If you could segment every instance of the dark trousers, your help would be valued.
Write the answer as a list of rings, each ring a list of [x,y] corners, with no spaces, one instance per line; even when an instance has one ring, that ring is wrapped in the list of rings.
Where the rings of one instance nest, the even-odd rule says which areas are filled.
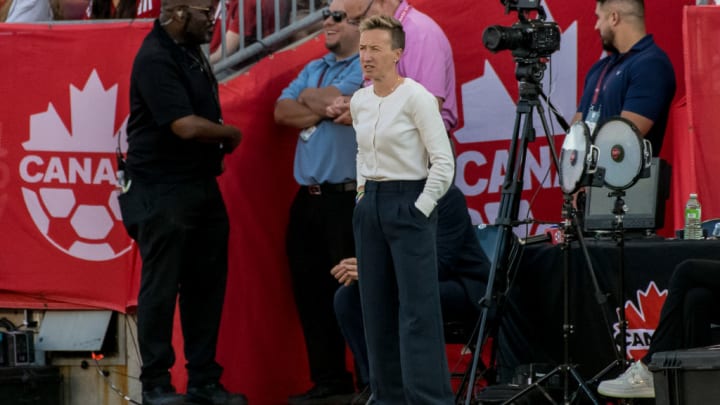
[[[359,285],[368,351],[370,384],[375,404],[453,404],[445,349],[438,283],[436,248],[437,209],[427,218],[413,205],[424,186],[424,181],[390,181],[386,182],[367,182],[364,196],[356,206],[353,221],[359,270]]]
[[[359,288],[357,282],[347,286],[340,287],[335,294],[334,307],[339,326],[354,357],[357,376],[358,386],[364,386],[369,384],[369,372],[368,359],[363,321]],[[456,280],[448,280],[439,282],[439,285],[443,320],[476,321],[478,314],[460,282]]]
[[[320,194],[310,194],[306,187],[301,187],[292,204],[287,235],[287,251],[295,300],[305,340],[312,381],[316,384],[352,387],[352,375],[347,371],[345,361],[345,342],[336,321],[333,309],[333,298],[339,283],[329,272],[341,259],[354,256],[354,242],[352,232],[352,213],[354,206],[354,190],[342,192],[328,192],[324,191]]]
[[[215,362],[216,346],[227,278],[228,220],[224,204],[215,179],[192,183],[161,185],[146,185],[134,183],[129,191],[119,198],[125,225],[131,237],[137,241],[143,264],[138,302],[138,337],[142,362],[140,379],[145,391],[159,385],[170,385],[169,370],[176,360],[172,345],[173,322],[176,303],[179,297],[180,313],[189,386],[200,386],[219,381],[223,369]]]
[[[354,357],[357,383],[358,387],[363,387],[369,385],[369,374],[367,352],[359,289],[357,282],[347,286],[342,286],[336,291],[334,301],[334,308],[338,323],[344,337]]]
[[[710,323],[717,323],[720,319],[720,261],[693,259],[681,262],[675,269],[671,277],[668,290],[668,295],[662,308],[659,323],[652,339],[647,355],[642,359],[645,364],[649,363],[653,354],[658,352],[706,346],[711,344]]]

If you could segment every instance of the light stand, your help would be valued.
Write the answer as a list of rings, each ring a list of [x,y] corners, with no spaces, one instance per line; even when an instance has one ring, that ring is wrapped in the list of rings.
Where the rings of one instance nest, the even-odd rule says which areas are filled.
[[[627,208],[623,199],[625,192],[621,190],[617,190],[609,194],[610,197],[615,197],[615,201],[613,211],[616,217],[613,223],[614,227],[614,235],[619,249],[618,284],[619,289],[618,294],[619,309],[618,313],[620,334],[620,352],[622,355],[618,360],[622,369],[626,368],[628,364],[626,357],[627,349],[627,342],[626,338],[627,326],[625,306],[623,302],[625,298],[625,259],[624,247],[625,245],[623,219]]]
[[[619,307],[617,310],[617,314],[619,326],[619,345],[615,345],[618,355],[614,361],[607,366],[586,383],[593,384],[609,372],[617,367],[623,370],[628,367],[627,352],[627,342],[626,338],[627,328],[627,324],[625,306],[623,302],[625,298],[625,272],[624,247],[625,245],[623,220],[627,207],[624,200],[625,192],[621,190],[616,190],[607,195],[610,197],[615,197],[615,200],[612,212],[615,216],[613,223],[613,238],[616,242],[619,250],[618,277],[618,297]]]
[[[594,384],[610,371],[619,366],[623,370],[628,367],[627,354],[627,326],[625,306],[625,254],[624,250],[625,242],[624,217],[627,207],[624,200],[625,190],[633,186],[638,179],[650,176],[652,156],[652,147],[648,140],[642,138],[636,126],[630,121],[620,116],[608,119],[596,129],[594,136],[595,144],[598,148],[600,157],[598,162],[606,171],[604,181],[605,185],[613,190],[607,197],[615,198],[612,212],[615,216],[612,226],[613,238],[617,243],[619,252],[618,275],[618,301],[619,307],[617,311],[619,326],[619,343],[615,344],[616,350],[619,345],[619,356],[611,363],[590,380],[587,384]]]

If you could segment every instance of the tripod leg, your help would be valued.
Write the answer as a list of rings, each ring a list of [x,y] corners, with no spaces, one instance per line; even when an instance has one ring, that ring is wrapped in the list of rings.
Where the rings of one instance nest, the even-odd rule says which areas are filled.
[[[471,362],[463,375],[462,379],[459,385],[455,398],[455,404],[462,404],[467,389],[472,386],[469,385],[470,377],[474,364]],[[476,337],[478,332],[479,334],[480,325],[482,321],[482,314],[477,322],[468,342],[468,347],[473,348],[471,341],[472,342]],[[488,369],[483,365],[479,363],[478,367],[482,366],[483,372]],[[475,350],[472,348],[474,355]],[[477,344],[473,347],[477,348]]]
[[[495,249],[488,279],[481,320],[466,393],[465,405],[470,405],[474,386],[479,359],[485,337],[488,317],[488,309],[491,305],[496,287],[495,284],[498,278],[504,282],[509,267],[508,248],[511,240],[513,222],[517,219],[523,185],[524,172],[528,142],[534,138],[534,130],[532,124],[533,107],[531,103],[522,99],[518,102],[518,106],[508,161],[508,170],[505,175],[499,213],[496,222],[499,227]],[[521,138],[520,131],[521,123],[523,128]],[[502,285],[498,290],[502,290],[506,286]],[[498,276],[498,269],[500,269],[500,276]],[[525,119],[523,124],[523,115]]]
[[[596,383],[603,377],[608,373],[617,367],[619,367],[623,364],[620,360],[616,360],[612,362],[607,366],[585,383],[588,385],[592,385]]]
[[[466,387],[465,385],[466,392],[465,405],[470,405],[475,384],[477,379],[476,375],[479,364],[480,356],[482,349],[483,337],[487,321],[489,307],[487,302],[482,311],[480,326],[473,355],[473,360],[471,365],[469,377],[465,376],[463,379],[463,383],[465,383],[465,379],[467,378]],[[487,289],[492,289],[492,282],[489,282]],[[460,395],[461,391],[457,393]]]
[[[568,366],[568,370],[574,378],[578,384],[580,388],[592,402],[596,405],[600,405],[598,401],[592,392],[582,378],[575,368],[571,366]]]

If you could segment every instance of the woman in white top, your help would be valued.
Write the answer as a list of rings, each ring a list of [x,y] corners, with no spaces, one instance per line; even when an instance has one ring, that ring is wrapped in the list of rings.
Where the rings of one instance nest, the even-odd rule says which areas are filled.
[[[376,16],[363,21],[360,28],[360,61],[363,72],[372,85],[357,91],[351,99],[350,107],[358,144],[357,167],[358,199],[353,220],[359,275],[359,283],[367,341],[373,404],[453,404],[446,357],[438,287],[436,247],[437,202],[449,188],[454,174],[454,164],[450,144],[439,110],[436,98],[417,82],[399,75],[396,66],[402,54],[405,38],[401,23],[392,17]]]

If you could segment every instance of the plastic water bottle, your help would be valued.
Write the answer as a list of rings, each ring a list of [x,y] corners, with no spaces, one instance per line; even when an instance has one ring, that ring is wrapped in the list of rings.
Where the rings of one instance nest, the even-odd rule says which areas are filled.
[[[697,198],[697,194],[692,192],[686,205],[684,218],[685,222],[684,231],[684,239],[689,240],[695,240],[702,239],[703,235],[701,221],[701,206]]]

